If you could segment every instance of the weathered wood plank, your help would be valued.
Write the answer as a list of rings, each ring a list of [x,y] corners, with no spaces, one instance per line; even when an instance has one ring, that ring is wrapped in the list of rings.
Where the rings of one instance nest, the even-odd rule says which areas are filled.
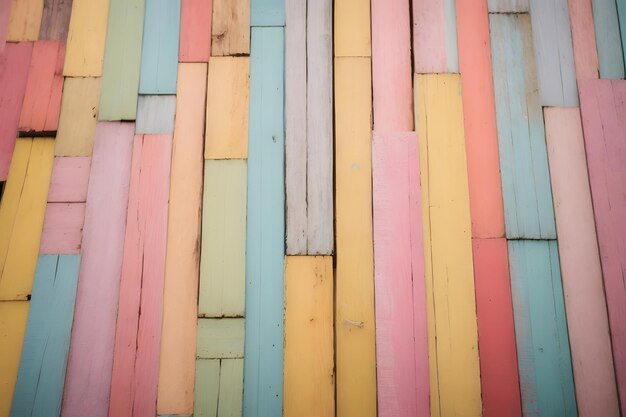
[[[81,245],[85,211],[85,203],[48,203],[45,214],[40,246],[39,253],[43,255],[48,254],[79,254]]]
[[[11,12],[7,29],[6,41],[36,41],[38,38],[41,22],[43,12],[44,0],[12,0]]]
[[[529,12],[530,8],[529,4],[529,0],[488,0],[488,9],[489,13],[524,13]]]
[[[218,404],[219,402],[217,417],[242,416],[243,386],[243,377],[244,359],[222,359],[220,370],[220,382]]]
[[[246,57],[213,57],[209,66],[207,90],[206,115],[205,159],[246,159],[248,152],[248,122],[249,98],[250,59]]]
[[[43,13],[39,35],[39,39],[66,41],[68,33],[70,18],[72,7],[72,0],[44,0],[44,6]]]
[[[244,350],[244,318],[199,318],[198,323],[197,359],[243,358]]]
[[[91,157],[55,157],[47,200],[52,203],[59,202],[86,202],[88,184],[91,161]]]
[[[250,0],[251,4],[250,21],[251,27],[278,27],[285,26],[285,0]]]
[[[217,417],[219,389],[220,367],[220,359],[199,359],[196,361],[195,384],[195,394],[194,411],[193,416],[198,417]]]
[[[250,0],[214,0],[212,12],[211,41],[211,56],[218,56],[249,55],[250,51]]]
[[[369,0],[335,0],[334,5],[334,25],[333,29],[334,45],[334,53],[335,57],[371,57],[371,32],[370,13],[371,9]]]
[[[101,78],[77,78],[65,77],[59,121],[55,145],[55,156],[91,156],[98,117],[101,86]]]
[[[114,342],[124,237],[126,222],[134,125],[130,123],[98,123],[92,160],[84,227],[79,278],[62,411],[63,417],[83,417],[87,415],[98,417],[108,417]]]
[[[568,0],[570,22],[573,45],[573,51],[577,79],[599,78],[599,68],[593,17],[592,6],[591,0]]]
[[[599,65],[600,78],[615,79],[623,79],[625,74],[624,57],[621,45],[620,33],[616,2],[613,0],[592,0],[593,17]]]
[[[212,0],[181,0],[181,23],[179,53],[179,62],[208,62],[211,52]]]
[[[63,75],[70,77],[98,77],[102,75],[109,6],[109,0],[94,1],[90,0],[72,0],[72,8],[67,39],[67,47]]]
[[[413,50],[414,64],[413,69],[415,73],[459,73],[459,68],[457,48],[456,9],[454,0],[412,0],[413,18]]]
[[[335,414],[334,381],[333,289],[334,286],[332,256],[287,256],[285,268],[285,340],[284,365],[285,379],[283,416],[287,417],[306,416],[331,416]]]
[[[207,74],[207,64],[183,64],[179,65],[176,104],[179,110],[175,122],[173,142],[167,248],[165,274],[163,323],[157,404],[157,413],[186,414],[193,412],[194,378],[196,345],[197,303],[189,301],[197,299],[198,289],[200,250],[199,243],[201,202],[202,198],[204,109]]]
[[[176,95],[140,95],[138,101],[136,128],[136,134],[172,134],[174,130],[174,122],[176,110]]]
[[[139,88],[139,94],[176,94],[176,89],[179,49],[179,41],[181,9],[181,0],[146,0],[143,34],[143,42],[141,50],[141,68]]]
[[[27,319],[29,311],[29,301],[0,301],[0,415],[5,416],[9,416],[18,372],[20,359],[26,327]]]

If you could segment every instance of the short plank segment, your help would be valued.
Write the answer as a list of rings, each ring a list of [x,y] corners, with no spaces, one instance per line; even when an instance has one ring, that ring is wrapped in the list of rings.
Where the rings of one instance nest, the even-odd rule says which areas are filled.
[[[211,48],[212,4],[214,0],[181,0],[181,7],[180,39],[179,52],[179,62],[208,62],[210,56]]]
[[[134,125],[130,123],[105,123],[97,125],[90,176],[82,246],[80,271],[62,411],[62,417],[107,417],[108,411],[119,288],[126,222]],[[92,326],[94,322],[98,323],[97,327]]]
[[[488,0],[488,9],[489,13],[525,13],[530,11],[529,0]]]
[[[251,5],[250,22],[251,27],[285,27],[285,0],[250,0]]]
[[[91,161],[91,157],[55,157],[50,185],[47,199],[49,203],[69,202],[73,203],[86,201]]]
[[[77,78],[65,77],[57,135],[55,141],[55,156],[91,156],[98,117],[101,86],[101,78]]]
[[[67,39],[67,48],[63,73],[66,77],[98,77],[102,75],[105,46],[105,40],[109,11],[109,0],[94,1],[90,0],[72,0],[72,8]]]
[[[39,252],[41,254],[79,254],[82,238],[82,233],[85,211],[85,203],[47,203]]]
[[[555,212],[559,241],[559,252],[563,278],[563,284],[575,382],[577,406],[580,416],[620,416],[614,371],[605,298],[588,175],[580,114],[578,108],[544,108],[549,161],[555,204]]]
[[[29,309],[30,301],[0,301],[0,416],[9,417],[19,368],[20,360]]]
[[[38,38],[43,12],[44,0],[12,0],[11,12],[7,29],[7,41],[19,42],[20,41],[36,41]]]
[[[616,0],[592,0],[593,16],[598,57],[599,65],[600,78],[613,79],[623,79],[625,75],[625,69],[624,56],[621,43]]]
[[[6,43],[6,34],[7,36],[6,29],[8,28],[8,24],[11,11],[11,6],[12,6],[11,2],[7,1],[0,2],[0,56],[3,55],[5,49]]]
[[[213,0],[211,31],[211,56],[226,56],[249,55],[250,51],[250,0]]]
[[[626,0],[617,0],[616,5],[617,3],[617,8],[620,31],[622,50],[625,68],[626,66]]]
[[[69,346],[80,260],[80,255],[44,255],[39,257],[28,318],[11,412],[12,417],[53,415],[58,416],[60,412]]]
[[[285,382],[283,416],[288,417],[297,417],[305,415],[313,417],[333,416],[335,413],[334,343],[333,326],[333,258],[329,256],[287,256],[285,268],[285,343],[284,362]]]
[[[459,73],[457,46],[456,9],[455,0],[412,0],[413,20],[413,41],[414,73]]]
[[[599,67],[593,16],[592,7],[592,0],[568,0],[571,30],[573,45],[573,51],[576,70],[576,75],[578,79],[599,78]]]
[[[139,94],[176,94],[177,71],[178,66],[181,0],[145,0],[145,12],[143,32],[143,44],[141,50],[141,70],[139,88]]]
[[[43,13],[39,35],[39,39],[50,40],[57,40],[65,42],[67,38],[72,7],[72,0],[44,0],[44,6]]]
[[[421,205],[417,135],[413,132],[382,134],[375,131],[372,152],[373,178],[373,201],[376,328],[376,355],[378,399],[378,415],[382,417],[416,416],[429,417],[428,345],[423,252],[422,225],[419,209]]]
[[[138,101],[137,117],[136,126],[136,133],[141,134],[172,134],[174,130],[174,122],[176,110],[176,95],[140,95]]]
[[[334,19],[335,23],[333,28],[334,48],[334,53],[335,57],[371,57],[371,37],[370,0],[334,0]]]
[[[231,358],[243,358],[244,348],[244,318],[199,318],[198,325],[197,358],[202,359]]]

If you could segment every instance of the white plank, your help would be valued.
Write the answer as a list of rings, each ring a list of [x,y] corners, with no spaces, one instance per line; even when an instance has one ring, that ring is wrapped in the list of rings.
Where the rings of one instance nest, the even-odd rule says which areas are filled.
[[[529,5],[528,0],[488,0],[488,11],[491,13],[523,13],[529,11]]]
[[[176,106],[176,95],[140,95],[138,101],[138,108],[137,113],[136,128],[135,132],[139,134],[168,134],[173,133],[174,125],[174,118]]]

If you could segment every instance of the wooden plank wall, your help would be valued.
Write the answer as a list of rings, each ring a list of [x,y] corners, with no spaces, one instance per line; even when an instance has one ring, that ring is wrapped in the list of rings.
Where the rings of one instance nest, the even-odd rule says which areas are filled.
[[[593,16],[597,49],[599,65],[599,70],[600,78],[615,79],[623,79],[625,75],[624,56],[621,45],[620,33],[616,1],[612,0],[592,0]]]
[[[98,77],[102,75],[105,45],[105,40],[109,12],[109,0],[105,0],[94,2],[90,0],[73,0],[71,15],[67,38],[67,48],[63,73],[67,77]]]
[[[413,57],[414,61],[413,68],[415,73],[459,73],[459,66],[457,48],[457,36],[456,9],[454,0],[412,0],[413,21]]]
[[[212,6],[213,0],[181,0],[181,7],[180,39],[179,52],[179,62],[208,62],[211,50],[212,14]]]

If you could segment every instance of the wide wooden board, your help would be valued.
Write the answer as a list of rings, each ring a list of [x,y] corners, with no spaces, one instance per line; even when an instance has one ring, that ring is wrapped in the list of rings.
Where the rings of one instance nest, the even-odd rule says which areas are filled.
[[[70,77],[98,77],[102,75],[105,46],[105,40],[109,12],[109,0],[94,1],[90,0],[73,0],[67,40],[67,47],[63,75]]]
[[[334,0],[334,23],[333,27],[334,49],[334,57],[371,57],[371,23],[370,15],[371,9],[369,0]]]
[[[16,42],[23,41],[36,41],[39,34],[44,4],[44,0],[11,0],[11,12],[8,24],[6,37],[7,41],[12,41]]]
[[[30,301],[2,301],[0,304],[0,415],[8,417],[10,413],[20,360],[29,309]]]
[[[612,0],[591,0],[592,5],[595,34],[599,65],[599,70],[600,78],[615,79],[623,79],[625,74],[624,57],[621,46],[620,29],[619,25],[616,1]]]
[[[456,8],[454,0],[412,0],[413,22],[413,56],[414,62],[413,69],[415,73],[459,73],[459,66],[457,48]]]
[[[39,39],[66,41],[68,32],[73,0],[44,0],[44,6],[39,35]]]
[[[176,95],[140,95],[138,100],[137,117],[135,128],[136,133],[141,134],[172,134],[174,130],[174,122],[176,111]]]
[[[98,117],[101,86],[101,78],[77,78],[65,77],[57,135],[55,141],[55,156],[91,156]]]
[[[208,62],[211,49],[212,4],[213,0],[181,0],[181,7],[180,39],[179,52],[179,62]]]
[[[211,56],[226,56],[249,55],[250,51],[250,0],[213,0],[211,31]]]
[[[85,203],[48,203],[45,214],[39,254],[79,254],[81,245],[85,211]]]
[[[48,192],[47,201],[51,203],[68,202],[76,203],[86,201],[89,176],[91,161],[91,157],[55,157],[53,165],[52,175]]]

